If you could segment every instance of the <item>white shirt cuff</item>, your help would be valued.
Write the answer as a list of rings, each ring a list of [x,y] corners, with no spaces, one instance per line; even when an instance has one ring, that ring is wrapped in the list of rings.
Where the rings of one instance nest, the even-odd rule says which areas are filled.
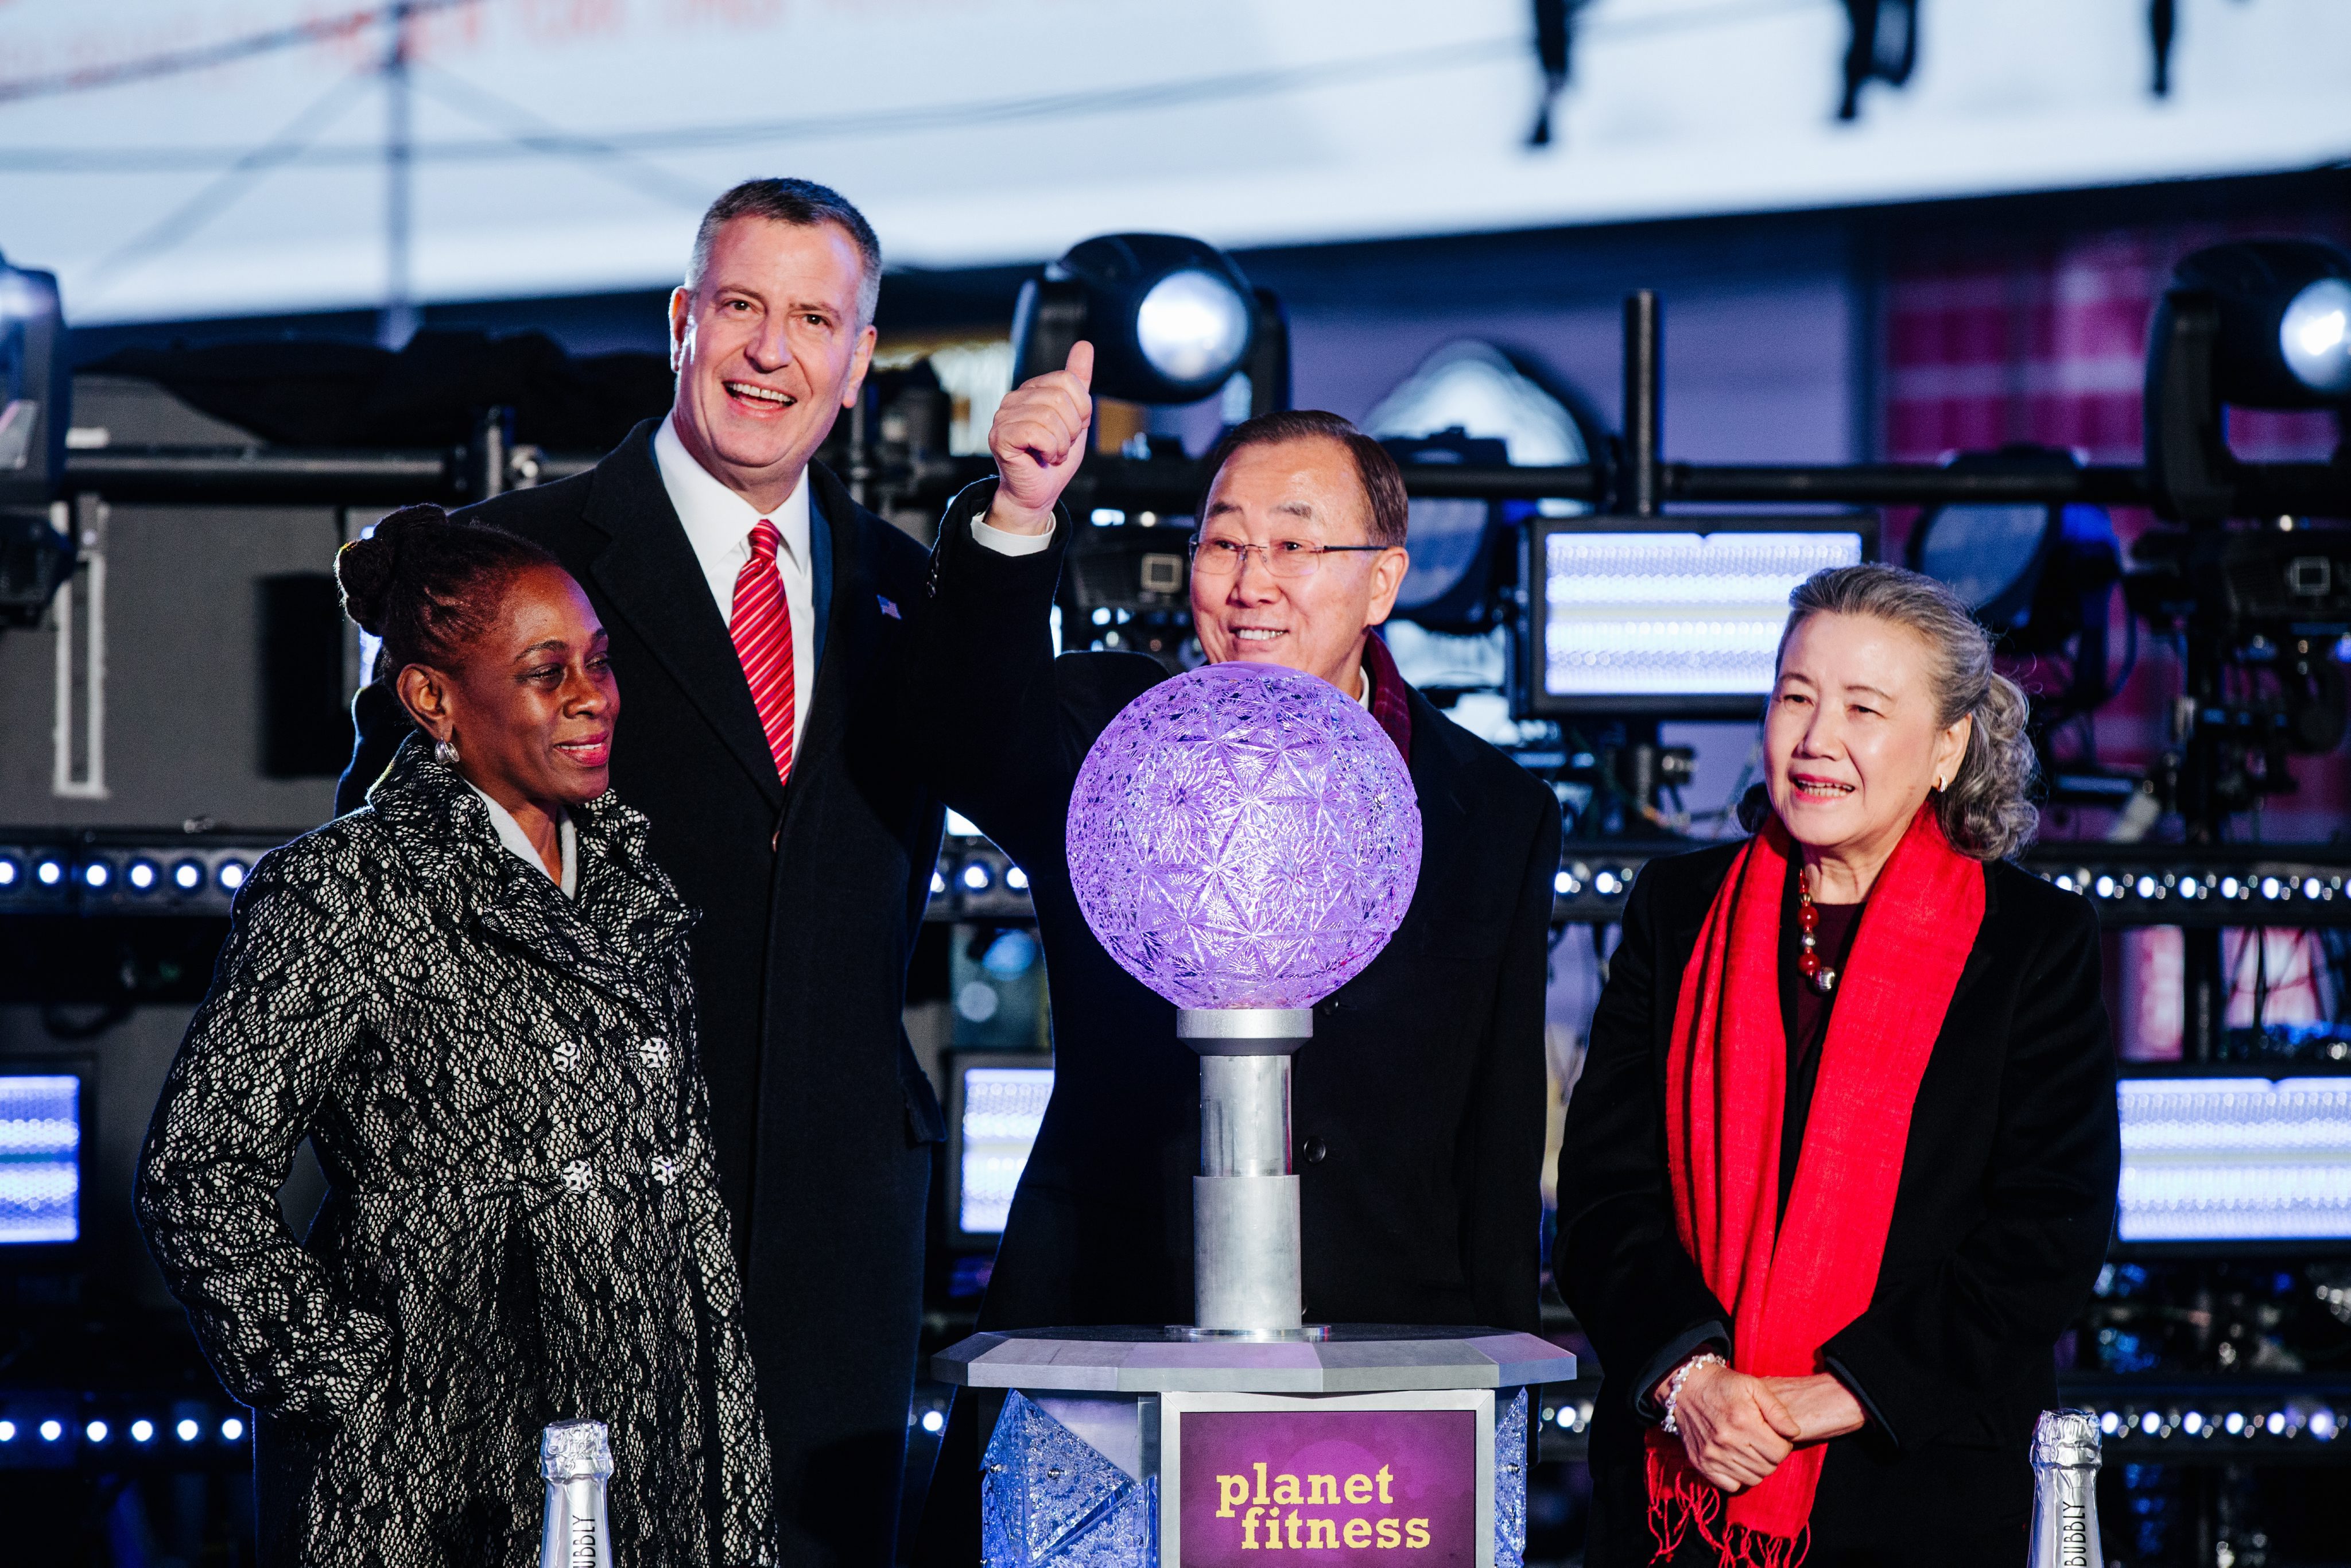
[[[977,517],[970,522],[971,534],[976,543],[990,551],[1007,556],[1019,557],[1038,553],[1049,548],[1052,541],[1056,524],[1042,533],[1034,535],[1016,533],[993,528]]]

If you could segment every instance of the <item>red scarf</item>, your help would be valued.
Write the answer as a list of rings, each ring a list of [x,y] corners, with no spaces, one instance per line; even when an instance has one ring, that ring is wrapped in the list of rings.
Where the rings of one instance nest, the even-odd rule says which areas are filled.
[[[1930,809],[1922,807],[1872,886],[1823,1047],[1802,1154],[1782,1227],[1778,1207],[1787,1051],[1780,1006],[1780,919],[1792,841],[1775,816],[1740,852],[1714,899],[1681,982],[1667,1060],[1667,1140],[1679,1239],[1716,1295],[1734,1314],[1734,1366],[1751,1376],[1804,1376],[1820,1372],[1820,1347],[1866,1309],[1876,1288],[1917,1088],[1984,913],[1984,870],[1949,847]],[[1802,1562],[1824,1448],[1800,1447],[1761,1485],[1726,1498],[1689,1465],[1679,1440],[1652,1429],[1646,1441],[1650,1522],[1660,1559],[1672,1555],[1693,1523],[1721,1562],[1747,1568],[1793,1568]]]

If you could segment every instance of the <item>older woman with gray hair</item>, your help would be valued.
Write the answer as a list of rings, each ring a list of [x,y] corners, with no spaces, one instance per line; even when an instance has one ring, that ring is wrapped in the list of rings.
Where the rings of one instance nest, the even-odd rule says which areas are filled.
[[[2022,1557],[2032,1491],[2026,1451],[2036,1412],[2053,1402],[2053,1346],[2086,1298],[2109,1237],[2119,1158],[2114,1075],[2093,908],[2012,864],[2036,827],[2023,694],[1993,670],[1990,640],[1946,588],[1889,565],[1815,573],[1793,592],[1764,723],[1767,783],[1742,841],[1652,862],[1635,887],[1564,1129],[1555,1273],[1605,1369],[1592,1438],[1591,1568],[1644,1564],[1975,1564]]]

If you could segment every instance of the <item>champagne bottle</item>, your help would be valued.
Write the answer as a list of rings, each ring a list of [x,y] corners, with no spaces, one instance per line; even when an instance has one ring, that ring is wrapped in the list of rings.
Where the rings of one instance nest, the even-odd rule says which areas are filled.
[[[549,1424],[542,1435],[541,1469],[546,1479],[540,1568],[613,1568],[607,1513],[607,1484],[614,1468],[605,1424],[589,1419]]]
[[[2078,1408],[2042,1412],[2036,1426],[2030,1456],[2036,1484],[2028,1568],[2105,1568],[2094,1488],[2100,1461],[2100,1432],[2095,1415]]]

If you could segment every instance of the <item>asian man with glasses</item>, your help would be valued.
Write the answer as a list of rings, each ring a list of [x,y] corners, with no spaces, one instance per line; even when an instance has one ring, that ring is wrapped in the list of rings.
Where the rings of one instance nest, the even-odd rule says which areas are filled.
[[[1548,923],[1560,845],[1560,812],[1550,790],[1490,746],[1458,727],[1405,683],[1374,628],[1389,616],[1406,570],[1406,493],[1390,454],[1336,414],[1302,411],[1266,414],[1229,430],[1215,448],[1190,556],[1189,606],[1205,658],[1276,663],[1315,674],[1364,705],[1408,761],[1426,834],[1418,885],[1403,927],[1377,960],[1317,1008],[1314,1044],[1295,1061],[1292,1166],[1301,1177],[1306,1313],[1311,1321],[1537,1327],[1545,1113],[1544,1017]],[[1140,653],[1052,652],[1049,618],[1071,523],[1057,503],[1088,442],[1090,350],[1081,343],[1068,368],[1024,384],[1000,404],[990,437],[999,477],[970,486],[947,509],[934,558],[925,672],[942,793],[1029,873],[1050,978],[1057,1085],[1015,1198],[979,1319],[983,1328],[1183,1323],[1192,1312],[1191,1181],[1198,1164],[1197,1056],[1175,1037],[1176,1009],[1121,970],[1094,938],[1076,904],[1063,849],[1067,809],[1079,763],[1113,716],[1168,671]],[[969,1420],[961,1419],[942,1456],[917,1562],[968,1561],[977,1519]]]

